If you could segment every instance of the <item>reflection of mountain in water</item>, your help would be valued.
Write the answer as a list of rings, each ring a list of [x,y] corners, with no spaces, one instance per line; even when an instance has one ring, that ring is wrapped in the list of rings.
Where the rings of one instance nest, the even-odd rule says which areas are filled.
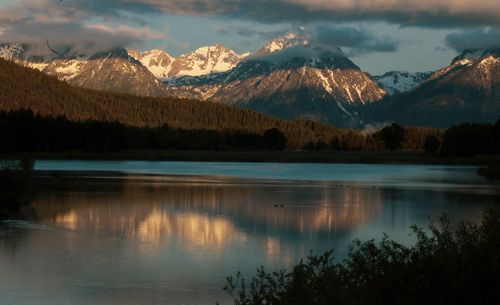
[[[311,239],[325,238],[344,233],[363,225],[378,212],[381,206],[380,190],[362,189],[335,189],[324,187],[297,187],[282,186],[192,185],[187,184],[154,186],[129,182],[123,185],[123,189],[114,187],[110,190],[103,186],[82,190],[73,190],[63,193],[48,193],[43,195],[35,202],[34,207],[40,218],[71,229],[79,229],[114,235],[136,237],[143,241],[159,244],[162,238],[172,237],[193,245],[206,245],[216,249],[231,241],[245,241],[251,236],[259,236],[265,239],[266,247],[271,248],[276,247],[277,239],[291,239],[306,236]]]
[[[383,231],[401,242],[410,242],[408,227],[413,224],[424,226],[428,224],[429,216],[435,219],[445,212],[454,220],[465,219],[474,220],[488,206],[498,202],[498,196],[479,188],[473,191],[460,187],[446,191],[435,188],[431,190],[416,189],[356,187],[315,186],[299,183],[289,186],[268,181],[255,182],[229,181],[224,185],[219,184],[226,180],[198,180],[187,178],[142,181],[116,182],[106,179],[87,179],[71,178],[62,185],[50,182],[49,190],[39,194],[33,205],[36,221],[14,221],[0,224],[0,299],[13,300],[0,303],[13,304],[27,304],[43,295],[48,304],[88,304],[213,304],[226,296],[221,289],[225,277],[240,271],[246,276],[253,274],[256,267],[262,265],[271,270],[292,266],[311,250],[318,254],[333,248],[338,259],[344,259],[351,239],[358,238],[364,240],[380,237]],[[50,296],[46,293],[58,292]]]

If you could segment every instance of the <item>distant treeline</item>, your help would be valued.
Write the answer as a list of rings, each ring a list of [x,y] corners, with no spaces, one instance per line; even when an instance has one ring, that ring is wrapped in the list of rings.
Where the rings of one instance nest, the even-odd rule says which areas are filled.
[[[477,154],[496,154],[500,148],[500,124],[465,124],[444,130],[421,128],[407,128],[393,124],[371,133],[358,130],[338,129],[311,122],[300,122],[306,132],[321,136],[306,142],[302,139],[293,138],[293,134],[276,127],[259,132],[251,132],[247,130],[229,129],[188,129],[171,127],[166,124],[158,128],[129,126],[118,122],[109,122],[93,120],[83,121],[71,121],[64,117],[45,117],[35,114],[30,110],[0,111],[0,135],[2,142],[0,149],[1,153],[78,151],[85,152],[113,152],[137,150],[279,150],[289,149],[353,151],[408,150],[416,151],[424,150],[430,153],[451,156],[471,156]],[[297,147],[297,143],[302,142],[302,146]]]
[[[20,110],[12,112],[0,112],[0,136],[2,140],[0,151],[5,153],[14,152],[51,152],[72,151],[95,152],[114,152],[132,150],[221,150],[231,149],[252,150],[258,149],[281,150],[287,148],[287,141],[282,132],[277,129],[269,129],[260,134],[238,131],[229,129],[221,131],[206,129],[184,129],[172,128],[165,124],[157,128],[128,126],[117,122],[105,122],[92,120],[80,122],[74,122],[62,117],[53,118],[36,115],[30,110]]]

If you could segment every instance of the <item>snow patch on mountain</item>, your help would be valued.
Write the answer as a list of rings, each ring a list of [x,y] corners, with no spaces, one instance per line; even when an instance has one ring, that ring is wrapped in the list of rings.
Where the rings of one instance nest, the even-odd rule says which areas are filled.
[[[458,69],[465,67],[470,66],[474,64],[479,60],[481,60],[486,57],[491,57],[495,59],[499,58],[500,51],[496,50],[465,50],[458,56],[453,59],[450,65],[442,68],[433,73],[429,79],[430,80],[439,78]]]
[[[61,61],[59,65],[54,69],[55,72],[61,80],[65,80],[66,81],[70,80],[74,78],[79,74],[81,70],[87,63],[87,61],[85,60],[74,59],[74,60],[65,61]]]
[[[288,33],[270,41],[254,54],[257,56],[262,56],[268,54],[273,53],[295,46],[301,45],[305,46],[309,45],[309,39],[303,35],[293,32],[288,32]]]
[[[49,65],[49,63],[45,62],[33,62],[25,61],[24,64],[24,66],[37,70],[43,72],[45,68],[47,68]]]
[[[427,79],[431,76],[432,72],[419,72],[415,73],[398,71],[392,71],[379,76],[375,76],[373,77],[379,86],[385,89],[389,95],[406,92],[411,90]]]
[[[19,58],[21,55],[25,50],[24,45],[20,43],[14,43],[10,44],[9,43],[5,44],[0,44],[0,57],[7,60],[11,60]]]
[[[172,64],[172,67],[168,75],[171,78],[186,76],[200,76],[229,71],[233,68],[243,59],[248,56],[248,53],[244,54],[239,54],[234,51],[227,48],[222,45],[218,44],[217,45],[202,47],[192,52],[177,57]]]
[[[161,80],[167,79],[173,63],[175,59],[169,54],[163,50],[155,49],[143,52],[139,52],[131,49],[127,49],[129,55],[140,62],[144,66],[156,77]]]

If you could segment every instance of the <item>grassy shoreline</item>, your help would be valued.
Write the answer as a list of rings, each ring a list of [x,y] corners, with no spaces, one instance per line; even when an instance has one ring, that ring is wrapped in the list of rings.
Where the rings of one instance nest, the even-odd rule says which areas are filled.
[[[405,151],[389,152],[391,151],[375,152],[301,151],[131,151],[127,152],[107,153],[87,153],[75,152],[53,153],[41,153],[21,154],[33,159],[58,160],[101,160],[110,161],[114,160],[121,161],[127,160],[138,161],[194,161],[217,162],[248,162],[279,163],[350,163],[373,164],[430,164],[461,165],[500,165],[500,156],[485,156],[453,158],[431,155],[424,152]],[[20,154],[0,154],[0,159],[18,159]]]

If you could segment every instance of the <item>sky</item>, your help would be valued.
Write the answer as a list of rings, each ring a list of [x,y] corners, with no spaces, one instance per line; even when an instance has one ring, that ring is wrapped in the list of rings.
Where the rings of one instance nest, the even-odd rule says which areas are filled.
[[[290,31],[304,32],[317,43],[339,46],[362,69],[375,75],[394,70],[401,70],[414,72],[435,70],[450,63],[451,59],[465,49],[491,49],[500,48],[500,0],[267,0],[0,0],[0,42],[23,42],[33,45],[33,52],[48,52],[47,40],[53,48],[64,50],[69,48],[76,52],[91,52],[102,51],[114,47],[130,47],[142,50],[160,48],[175,56],[191,51],[199,47],[220,43],[238,52],[256,51],[269,40]]]

